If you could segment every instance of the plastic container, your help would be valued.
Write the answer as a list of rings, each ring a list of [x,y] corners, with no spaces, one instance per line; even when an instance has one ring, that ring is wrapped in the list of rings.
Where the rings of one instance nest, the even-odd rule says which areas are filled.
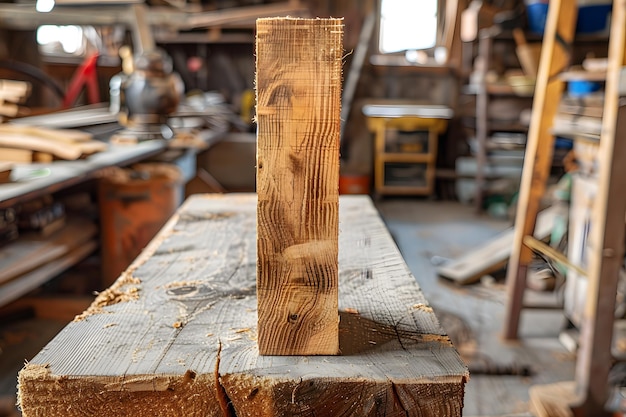
[[[578,33],[593,33],[605,31],[608,27],[609,18],[612,8],[612,4],[583,4],[579,1],[579,7],[576,31]]]
[[[577,4],[579,8],[576,29],[576,33],[595,33],[605,31],[608,27],[608,23],[612,6],[612,2],[605,0],[578,0]],[[540,35],[544,33],[548,10],[548,0],[525,0],[526,9],[528,21],[528,27],[530,31]]]
[[[548,9],[548,1],[544,0],[525,0],[526,9],[528,22],[528,27],[530,31],[539,34],[543,34],[545,27]]]
[[[601,83],[599,82],[584,80],[572,80],[568,82],[567,90],[569,95],[573,97],[580,97],[585,96],[593,92],[598,91],[601,87]]]
[[[365,175],[341,175],[339,181],[339,194],[369,194],[370,190],[370,180],[369,176]]]

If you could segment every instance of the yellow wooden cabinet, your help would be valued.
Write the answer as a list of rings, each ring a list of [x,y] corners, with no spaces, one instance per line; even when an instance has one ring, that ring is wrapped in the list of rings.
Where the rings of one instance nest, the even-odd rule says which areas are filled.
[[[383,104],[371,104],[363,106],[363,112],[367,119],[368,128],[375,134],[374,163],[374,187],[377,195],[428,195],[433,194],[438,143],[438,136],[447,128],[447,120],[452,117],[452,110],[446,106],[396,103],[385,103]]]

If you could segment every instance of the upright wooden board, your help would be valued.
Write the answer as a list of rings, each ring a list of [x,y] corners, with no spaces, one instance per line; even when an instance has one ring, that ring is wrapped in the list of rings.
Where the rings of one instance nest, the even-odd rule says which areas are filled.
[[[344,196],[340,202],[340,356],[259,356],[257,347],[255,221],[256,199],[253,195],[193,196],[111,288],[101,294],[87,312],[70,324],[19,373],[19,395],[24,416],[70,417],[88,414],[100,416],[249,416],[262,417],[300,415],[333,416],[415,416],[430,417],[461,416],[464,388],[468,372],[407,267],[386,228],[367,196]]]
[[[257,151],[258,239],[257,283],[259,309],[259,349],[261,354],[284,355],[336,354],[338,350],[337,271],[339,152],[343,19],[328,19],[267,18],[257,20],[256,67],[258,140]]]

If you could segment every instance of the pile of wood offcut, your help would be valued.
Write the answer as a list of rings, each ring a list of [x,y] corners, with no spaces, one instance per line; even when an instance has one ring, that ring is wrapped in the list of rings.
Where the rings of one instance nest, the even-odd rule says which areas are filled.
[[[89,133],[73,129],[54,129],[20,125],[0,124],[0,161],[5,161],[17,163],[42,162],[49,162],[56,159],[67,160],[75,160],[91,154],[106,150],[108,144],[93,139],[93,136]]]
[[[83,131],[67,129],[54,129],[23,125],[14,125],[6,123],[0,123],[0,172],[6,172],[12,163],[49,162],[53,160],[75,160],[85,156],[105,150],[108,146],[104,143],[93,139],[91,134]],[[19,116],[20,110],[19,104],[30,94],[30,84],[26,82],[0,79],[0,122],[7,118],[12,118]]]
[[[16,117],[20,112],[20,107],[17,105],[28,97],[31,87],[29,83],[23,81],[19,81],[0,79],[0,122],[3,118],[10,117]]]

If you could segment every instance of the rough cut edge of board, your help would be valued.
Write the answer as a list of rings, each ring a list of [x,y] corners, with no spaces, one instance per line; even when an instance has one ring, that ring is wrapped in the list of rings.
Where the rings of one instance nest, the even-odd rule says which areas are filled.
[[[217,395],[214,375],[196,375],[190,371],[181,376],[161,375],[132,376],[132,378],[120,377],[91,377],[71,378],[52,375],[48,367],[41,365],[27,364],[20,373],[18,379],[18,405],[21,409],[25,397],[29,402],[28,412],[23,413],[24,417],[33,415],[50,416],[96,415],[101,417],[125,415],[141,417],[156,416],[198,415],[219,416],[227,416],[218,404],[210,399]],[[50,412],[53,404],[55,409],[64,411],[62,413]],[[98,406],[94,411],[86,407],[94,404]],[[70,396],[62,395],[69,392],[75,394]],[[198,397],[207,399],[199,402]]]
[[[445,377],[427,384],[389,380],[385,382],[355,379],[317,377],[298,381],[241,374],[219,375],[196,375],[192,370],[182,375],[134,375],[130,378],[122,377],[91,377],[71,378],[53,375],[46,365],[26,364],[18,378],[18,405],[28,398],[30,413],[24,413],[24,417],[32,415],[61,416],[50,412],[50,403],[57,403],[57,409],[65,409],[63,416],[90,413],[81,406],[97,398],[96,403],[102,407],[91,411],[100,417],[117,416],[122,409],[126,414],[140,417],[160,415],[187,415],[271,417],[279,415],[301,415],[307,411],[317,415],[369,415],[375,408],[377,403],[383,401],[387,403],[386,414],[435,416],[460,415],[463,407],[463,394],[466,377]],[[218,398],[218,401],[204,401],[201,408],[196,400],[190,401],[192,397]],[[351,403],[343,400],[354,396],[357,391],[359,400]],[[63,393],[76,393],[69,397]],[[318,406],[311,410],[311,404]],[[451,403],[450,398],[457,398]]]
[[[289,16],[284,17],[272,17],[258,18],[256,22],[279,21],[286,21],[284,20],[291,21],[324,21],[332,23],[338,23],[343,21],[344,19],[343,17],[339,18],[319,18],[321,17],[313,18],[295,17]]]

